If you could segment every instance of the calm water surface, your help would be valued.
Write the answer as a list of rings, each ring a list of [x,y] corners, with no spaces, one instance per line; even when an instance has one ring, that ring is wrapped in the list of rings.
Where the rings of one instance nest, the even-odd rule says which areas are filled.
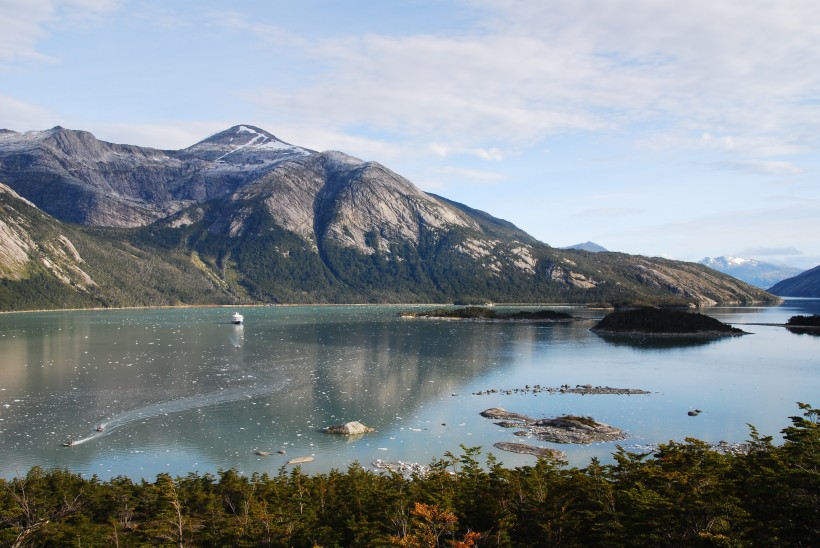
[[[754,334],[714,341],[605,340],[588,331],[605,312],[562,308],[583,320],[567,324],[489,323],[399,319],[396,313],[409,307],[280,307],[238,308],[246,317],[244,327],[228,323],[233,309],[214,308],[0,314],[0,475],[9,478],[34,466],[59,467],[104,478],[121,475],[152,480],[157,473],[213,472],[233,467],[243,473],[276,472],[290,457],[315,456],[315,461],[301,466],[307,472],[325,472],[357,461],[366,466],[376,459],[429,462],[463,446],[482,446],[510,466],[534,463],[534,457],[503,452],[490,447],[497,441],[520,441],[509,431],[478,415],[484,408],[500,407],[538,417],[571,414],[589,415],[627,431],[631,438],[621,443],[631,449],[690,436],[714,443],[746,441],[749,423],[776,439],[800,400],[820,407],[820,338],[762,324],[784,323],[791,315],[820,313],[820,300],[790,300],[781,307],[710,308],[706,313]],[[647,389],[652,394],[627,396],[532,395],[473,395],[482,389],[587,384]],[[566,451],[572,465],[585,466],[593,455],[608,461],[615,443],[586,446],[554,446]],[[319,428],[357,419],[378,431],[356,440],[323,434]],[[281,450],[288,454],[259,457],[253,452]],[[697,418],[686,415],[694,407],[704,411]],[[71,448],[61,446],[68,439],[80,442]]]

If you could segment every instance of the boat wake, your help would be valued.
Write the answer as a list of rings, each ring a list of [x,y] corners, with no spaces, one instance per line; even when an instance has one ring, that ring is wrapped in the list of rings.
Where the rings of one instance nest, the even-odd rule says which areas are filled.
[[[64,443],[65,446],[76,446],[108,436],[116,431],[137,423],[141,423],[159,417],[186,412],[191,410],[209,408],[237,401],[255,398],[259,396],[273,393],[287,386],[287,379],[280,386],[256,385],[252,387],[240,387],[202,394],[178,398],[148,405],[118,414],[97,425],[93,433],[85,437]]]

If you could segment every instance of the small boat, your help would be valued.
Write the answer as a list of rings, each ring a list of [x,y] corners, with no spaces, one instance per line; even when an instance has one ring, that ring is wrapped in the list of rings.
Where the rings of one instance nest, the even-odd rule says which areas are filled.
[[[101,423],[96,427],[96,431],[99,432],[103,432],[104,430],[104,425]]]
[[[236,312],[232,314],[232,323],[235,324],[243,324],[244,322],[244,317],[240,313]]]
[[[63,446],[68,447],[74,446],[76,442],[72,440],[70,440],[68,441],[63,443]]]

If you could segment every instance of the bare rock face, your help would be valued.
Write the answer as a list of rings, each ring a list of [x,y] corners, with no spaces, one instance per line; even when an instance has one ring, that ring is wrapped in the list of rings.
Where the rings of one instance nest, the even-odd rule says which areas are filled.
[[[339,425],[331,426],[324,429],[325,433],[353,436],[361,435],[366,433],[373,432],[373,428],[368,427],[357,421],[352,421]]]
[[[15,281],[27,278],[35,271],[46,271],[63,283],[80,292],[88,292],[96,283],[85,270],[85,262],[71,241],[64,235],[60,233],[58,224],[41,212],[30,202],[22,198],[7,186],[0,183],[0,278]]]

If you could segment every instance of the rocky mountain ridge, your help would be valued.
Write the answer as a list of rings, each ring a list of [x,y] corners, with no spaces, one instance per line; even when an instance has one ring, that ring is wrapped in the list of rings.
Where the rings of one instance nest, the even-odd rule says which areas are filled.
[[[49,130],[20,133],[5,131],[0,134],[0,180],[59,220],[92,226],[141,226],[174,213],[188,206],[229,194],[286,159],[311,155],[312,151],[284,143],[270,134],[252,126],[236,126],[182,150],[170,151],[104,142],[85,131],[69,130],[58,126]]]
[[[178,152],[104,143],[88,133],[55,128],[46,132],[0,133],[0,174],[19,195],[61,220],[89,226],[72,230],[87,249],[104,254],[107,247],[161,265],[169,278],[199,289],[191,293],[182,284],[162,298],[162,280],[131,280],[126,272],[111,274],[103,264],[86,265],[92,279],[117,277],[124,284],[127,302],[146,296],[147,304],[172,304],[190,299],[209,300],[207,286],[212,288],[214,300],[240,302],[443,302],[455,300],[510,302],[650,302],[683,305],[707,305],[719,302],[760,302],[776,298],[744,283],[699,265],[621,254],[556,249],[536,240],[509,222],[418,189],[411,182],[376,162],[367,162],[336,151],[318,152],[285,143],[259,128],[240,124]],[[116,301],[98,279],[97,300]],[[19,232],[9,241],[26,241]],[[80,258],[92,262],[80,248]]]

